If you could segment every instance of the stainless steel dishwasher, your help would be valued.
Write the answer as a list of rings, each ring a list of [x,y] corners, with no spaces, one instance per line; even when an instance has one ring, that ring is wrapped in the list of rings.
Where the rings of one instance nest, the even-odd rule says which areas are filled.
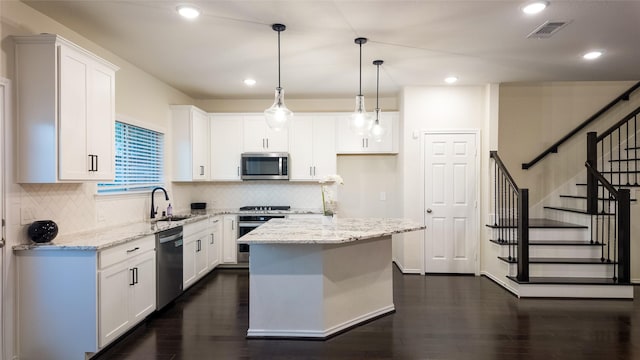
[[[163,308],[181,294],[183,290],[183,230],[182,225],[174,228],[156,233],[156,265],[157,269],[156,274],[157,278],[156,295],[156,307],[158,311]]]

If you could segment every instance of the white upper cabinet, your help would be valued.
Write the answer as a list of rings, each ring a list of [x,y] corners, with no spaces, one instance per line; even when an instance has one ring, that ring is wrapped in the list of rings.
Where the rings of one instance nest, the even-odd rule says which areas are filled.
[[[211,180],[222,181],[241,181],[240,171],[241,159],[241,154],[243,150],[243,116],[239,115],[221,114],[210,114],[211,138]]]
[[[293,121],[290,128],[290,180],[320,180],[330,174],[336,174],[337,164],[335,141],[335,115],[306,115],[297,115]]]
[[[385,132],[382,141],[378,142],[368,136],[362,136],[354,134],[349,126],[349,114],[345,114],[337,119],[337,135],[337,154],[397,154],[398,150],[399,116],[398,112],[383,112],[380,124],[384,127]]]
[[[173,181],[204,181],[209,180],[211,171],[209,162],[210,148],[209,135],[210,135],[208,114],[194,106],[184,105],[176,105],[171,107],[172,113]]]
[[[277,131],[272,130],[267,124],[263,114],[257,115],[245,115],[243,120],[244,144],[244,152],[288,152],[289,148],[288,139],[288,130],[284,129]]]
[[[16,36],[16,60],[18,132],[18,183],[44,183],[94,181],[112,181],[114,177],[115,85],[115,73],[119,68],[59,36],[51,34]]]

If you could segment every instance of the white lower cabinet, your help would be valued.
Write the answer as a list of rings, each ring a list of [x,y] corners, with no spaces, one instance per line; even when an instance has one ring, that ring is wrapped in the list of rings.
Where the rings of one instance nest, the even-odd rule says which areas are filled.
[[[156,309],[156,267],[155,236],[151,235],[135,241],[107,249],[98,253],[98,268],[99,296],[98,300],[99,316],[99,346],[103,347],[121,335]]]
[[[237,226],[237,216],[233,215],[224,215],[223,218],[223,257],[222,262],[225,264],[237,264],[237,235],[238,231]]]
[[[210,218],[209,237],[207,247],[207,264],[210,269],[212,269],[219,265],[221,261],[222,230],[222,224],[221,217],[216,217]]]
[[[187,289],[207,273],[209,269],[207,261],[207,252],[210,235],[208,219],[193,223],[183,225],[183,236],[184,240],[183,251],[183,289]]]
[[[126,244],[116,247],[124,252],[124,260],[99,270],[99,346],[103,347],[113,341],[156,309],[156,260],[154,248],[128,258],[128,254],[139,250],[134,250],[136,246]],[[151,236],[143,240],[155,244],[155,237]]]

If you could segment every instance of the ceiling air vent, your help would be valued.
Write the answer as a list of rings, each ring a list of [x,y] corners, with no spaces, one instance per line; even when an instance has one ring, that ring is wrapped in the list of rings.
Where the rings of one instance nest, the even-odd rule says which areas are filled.
[[[538,27],[531,33],[526,38],[535,38],[540,39],[545,38],[549,38],[556,33],[561,29],[566,26],[569,22],[565,21],[547,21]]]

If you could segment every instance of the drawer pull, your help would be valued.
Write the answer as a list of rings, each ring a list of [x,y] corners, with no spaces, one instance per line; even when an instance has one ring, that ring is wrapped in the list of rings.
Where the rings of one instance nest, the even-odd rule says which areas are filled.
[[[130,253],[136,251],[140,249],[139,247],[135,247],[135,248],[127,250],[125,251],[128,253]]]

